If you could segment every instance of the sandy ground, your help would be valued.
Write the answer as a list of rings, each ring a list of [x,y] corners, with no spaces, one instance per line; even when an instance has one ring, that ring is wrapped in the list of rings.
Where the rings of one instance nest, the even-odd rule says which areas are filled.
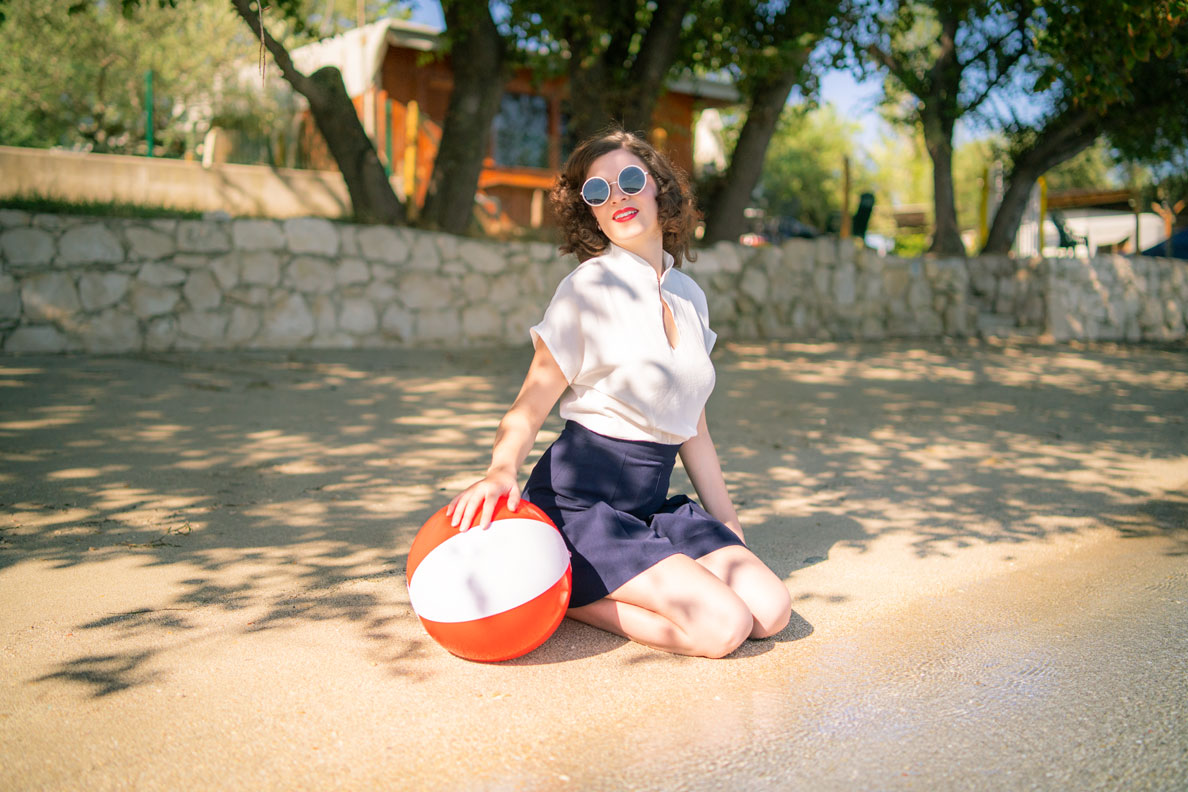
[[[542,648],[519,660],[490,666],[455,659],[427,638],[409,607],[403,574],[405,555],[418,526],[485,467],[495,424],[519,387],[529,349],[0,358],[0,789],[689,789],[1185,788],[1188,776],[1188,353],[1184,347],[1044,346],[891,342],[880,344],[722,344],[709,422],[752,546],[788,584],[796,612],[788,630],[718,661],[672,657],[568,621]],[[548,423],[530,463],[561,426]]]

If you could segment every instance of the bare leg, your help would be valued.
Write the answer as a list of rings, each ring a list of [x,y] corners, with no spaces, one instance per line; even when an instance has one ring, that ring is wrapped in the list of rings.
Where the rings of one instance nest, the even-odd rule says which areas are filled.
[[[723,657],[736,649],[754,630],[754,619],[745,602],[713,572],[684,555],[674,555],[665,559],[621,586],[604,599],[567,611],[570,617],[658,649],[692,656]]]
[[[754,618],[754,625],[749,638],[765,638],[776,634],[787,626],[791,613],[791,600],[786,585],[750,550],[741,546],[727,546],[699,558],[697,562],[726,584],[747,606]]]

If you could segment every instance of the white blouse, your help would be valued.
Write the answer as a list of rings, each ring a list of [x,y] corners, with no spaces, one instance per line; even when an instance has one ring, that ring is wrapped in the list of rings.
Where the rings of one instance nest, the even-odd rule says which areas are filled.
[[[673,266],[673,256],[664,252],[665,270],[658,282],[654,268],[643,259],[612,243],[604,254],[583,262],[561,281],[541,322],[529,330],[533,337],[545,343],[570,384],[561,399],[560,415],[597,433],[622,439],[678,444],[696,435],[698,419],[716,381],[709,355],[717,336],[709,327],[707,300],[697,283]],[[670,345],[664,326],[662,299],[671,309],[678,335],[676,346]]]

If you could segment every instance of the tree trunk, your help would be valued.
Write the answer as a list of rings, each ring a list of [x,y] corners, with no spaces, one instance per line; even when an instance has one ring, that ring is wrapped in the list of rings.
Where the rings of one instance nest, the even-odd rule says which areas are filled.
[[[401,224],[405,221],[404,207],[392,189],[380,160],[360,121],[337,68],[323,67],[308,77],[296,70],[285,47],[274,39],[262,24],[260,16],[252,11],[249,0],[232,0],[233,7],[249,26],[257,38],[261,37],[287,82],[309,101],[311,114],[345,180],[356,220],[367,222]]]
[[[611,110],[626,129],[649,132],[656,105],[664,86],[664,81],[678,54],[683,21],[691,0],[660,0],[650,22],[639,51],[626,78],[624,89],[619,94],[621,105]]]
[[[1012,246],[1033,187],[1038,178],[1055,166],[1071,158],[1090,146],[1102,132],[1097,119],[1087,113],[1078,111],[1063,114],[1046,126],[1033,143],[1016,157],[1007,179],[1007,188],[996,212],[982,254],[1007,254]]]
[[[595,36],[599,30],[577,27],[566,31],[564,36],[572,53],[598,52],[593,58],[573,57],[569,64],[570,94],[571,98],[569,124],[573,136],[580,141],[597,135],[613,124],[648,138],[656,105],[668,74],[679,53],[681,26],[691,0],[660,0],[652,16],[639,51],[633,56],[627,47],[634,33],[636,0],[619,0],[608,16],[612,40],[603,48]]]
[[[483,164],[490,147],[490,129],[499,109],[507,77],[505,44],[492,19],[486,4],[467,4],[458,0],[446,0],[442,5],[447,27],[452,36],[453,87],[442,127],[442,136],[421,218],[421,225],[457,234],[465,232],[473,216],[474,203]]]
[[[941,29],[939,54],[928,74],[925,95],[918,97],[924,102],[920,112],[926,147],[933,165],[934,207],[934,236],[929,252],[944,256],[967,256],[960,234],[952,172],[952,142],[955,123],[960,113],[958,98],[962,76],[962,66],[957,55],[956,38],[961,21],[956,8],[945,6],[939,9]]]
[[[925,142],[933,167],[934,209],[934,236],[929,252],[944,256],[965,256],[966,252],[960,234],[957,216],[952,171],[952,120],[943,118],[939,114],[925,107],[922,113]]]
[[[744,212],[751,199],[752,193],[761,176],[766,152],[784,106],[800,72],[799,61],[772,75],[770,79],[760,84],[753,93],[745,124],[741,131],[723,182],[713,195],[707,196],[704,244],[710,244],[725,240],[736,241],[745,230]]]

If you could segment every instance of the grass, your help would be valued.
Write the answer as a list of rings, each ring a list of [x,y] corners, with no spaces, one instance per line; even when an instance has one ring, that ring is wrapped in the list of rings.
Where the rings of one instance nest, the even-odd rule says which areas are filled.
[[[0,197],[0,209],[40,213],[130,218],[200,219],[204,213],[200,211],[179,209],[115,202],[91,201],[75,201],[36,195]]]

